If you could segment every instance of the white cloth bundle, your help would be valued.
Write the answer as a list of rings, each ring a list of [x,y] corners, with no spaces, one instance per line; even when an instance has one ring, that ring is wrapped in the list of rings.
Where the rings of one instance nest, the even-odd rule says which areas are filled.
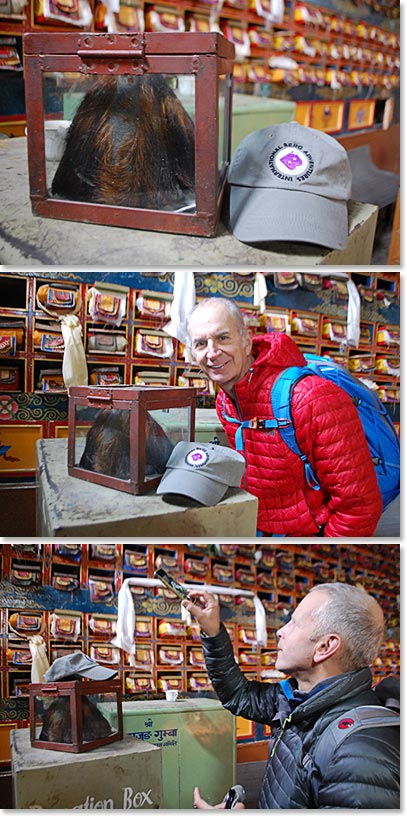
[[[76,315],[71,314],[60,317],[61,329],[64,340],[64,352],[62,368],[64,383],[66,387],[77,385],[88,385],[88,372],[85,352],[82,337],[82,328],[78,318]]]
[[[32,657],[31,676],[31,683],[44,683],[44,673],[49,669],[49,664],[46,651],[45,641],[41,635],[34,635],[29,638],[29,646]]]

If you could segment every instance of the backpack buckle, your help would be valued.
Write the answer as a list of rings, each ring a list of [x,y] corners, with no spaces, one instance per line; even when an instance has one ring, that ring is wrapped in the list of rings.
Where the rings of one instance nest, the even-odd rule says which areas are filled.
[[[249,428],[252,429],[259,429],[264,430],[266,426],[266,420],[255,417],[255,418],[251,419],[249,423]]]

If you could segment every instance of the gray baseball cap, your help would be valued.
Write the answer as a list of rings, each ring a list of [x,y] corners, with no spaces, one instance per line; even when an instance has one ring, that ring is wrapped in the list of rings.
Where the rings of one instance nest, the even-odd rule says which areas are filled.
[[[345,249],[348,239],[348,210],[347,203],[350,198],[352,177],[350,164],[345,148],[333,137],[321,131],[303,126],[296,122],[289,122],[268,127],[253,132],[243,139],[234,153],[228,175],[230,187],[230,222],[235,237],[242,242],[253,243],[276,241],[285,242],[306,242],[334,249]]]
[[[158,495],[177,496],[183,496],[207,506],[215,505],[224,497],[229,487],[239,487],[245,468],[245,462],[242,455],[231,449],[217,444],[183,441],[176,444],[167,462],[165,472],[156,491]]]
[[[44,681],[47,682],[61,681],[78,677],[83,677],[95,680],[104,680],[109,679],[117,674],[117,670],[107,668],[102,666],[85,654],[81,652],[76,652],[68,654],[56,659],[44,675]]]

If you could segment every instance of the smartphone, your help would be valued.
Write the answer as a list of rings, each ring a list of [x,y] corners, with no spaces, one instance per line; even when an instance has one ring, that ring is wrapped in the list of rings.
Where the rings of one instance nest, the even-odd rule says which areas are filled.
[[[172,591],[181,599],[189,599],[188,591],[164,570],[160,568],[154,572],[154,577],[162,582],[166,587]]]

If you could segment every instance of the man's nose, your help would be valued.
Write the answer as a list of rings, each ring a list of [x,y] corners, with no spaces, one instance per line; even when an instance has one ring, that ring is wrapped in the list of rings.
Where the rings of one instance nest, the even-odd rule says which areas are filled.
[[[207,345],[207,354],[209,357],[213,356],[217,354],[219,350],[216,340],[209,339]]]

